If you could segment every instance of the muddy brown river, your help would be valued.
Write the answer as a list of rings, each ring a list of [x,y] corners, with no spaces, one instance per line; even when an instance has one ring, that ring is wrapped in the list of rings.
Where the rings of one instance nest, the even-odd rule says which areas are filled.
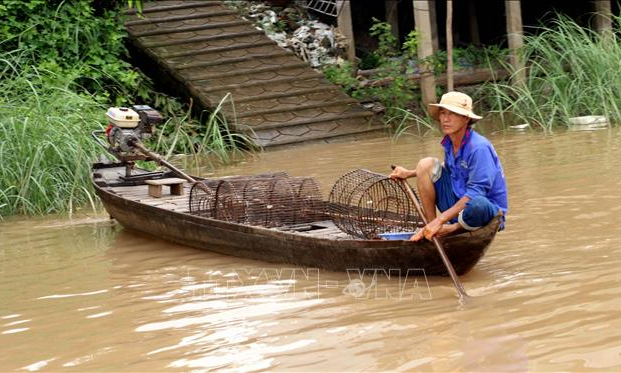
[[[449,277],[395,278],[382,273],[338,273],[245,260],[181,246],[123,229],[103,213],[84,213],[73,218],[9,218],[0,223],[0,371],[237,371],[374,371],[397,370],[448,371],[621,371],[621,133],[619,129],[584,132],[533,133],[487,132],[503,163],[509,189],[509,212],[505,231],[499,233],[484,259],[460,281],[474,299],[462,305]],[[218,176],[284,170],[295,176],[311,175],[318,179],[326,192],[339,175],[358,167],[388,174],[390,163],[413,166],[422,155],[441,155],[438,134],[421,137],[364,140],[359,142],[312,145],[263,153],[236,165],[218,170]]]

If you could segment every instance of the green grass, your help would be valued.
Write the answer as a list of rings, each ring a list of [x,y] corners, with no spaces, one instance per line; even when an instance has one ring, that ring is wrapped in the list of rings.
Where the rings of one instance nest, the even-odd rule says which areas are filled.
[[[104,152],[91,138],[90,132],[95,129],[102,129],[105,124],[105,112],[108,107],[84,92],[77,85],[75,77],[66,74],[61,75],[29,65],[18,52],[0,54],[0,141],[0,217],[14,214],[37,215],[56,213],[74,213],[78,207],[98,208],[98,203],[90,184],[89,173],[91,162]],[[213,159],[212,166],[232,161],[235,154],[242,154],[247,139],[242,135],[233,133],[225,119],[219,114],[223,105],[233,103],[223,100],[218,108],[203,121],[190,118],[189,113],[185,116],[168,118],[156,131],[151,146],[168,157],[181,153],[192,155],[196,160]]]
[[[148,143],[153,149],[166,157],[172,157],[175,153],[190,156],[193,162],[197,164],[208,162],[211,167],[221,164],[226,164],[254,150],[249,139],[246,135],[234,132],[233,128],[235,123],[230,124],[222,112],[224,106],[230,106],[232,111],[235,112],[234,103],[230,93],[225,96],[211,113],[203,112],[203,118],[191,118],[191,106],[183,116],[173,116],[164,123],[153,138]]]
[[[386,115],[383,119],[387,127],[391,129],[392,138],[395,140],[404,135],[412,135],[423,136],[428,133],[438,132],[439,131],[438,127],[430,117],[415,114],[405,109],[399,108],[395,108],[395,115]]]
[[[559,126],[567,126],[569,117],[588,115],[606,115],[612,123],[619,123],[621,119],[621,75],[619,60],[621,53],[621,41],[616,33],[600,34],[595,31],[580,26],[565,16],[559,15],[554,23],[549,27],[542,28],[537,35],[526,36],[523,57],[527,67],[524,72],[526,77],[524,84],[500,83],[492,83],[485,86],[483,96],[488,97],[487,104],[504,119],[509,123],[528,123],[535,128],[539,127],[549,132]],[[519,72],[508,67],[514,76]]]
[[[86,205],[95,206],[88,178],[89,163],[99,151],[88,137],[90,130],[100,128],[104,107],[87,95],[75,93],[74,82],[71,77],[59,76],[47,71],[19,64],[19,58],[5,54],[0,61],[0,92],[2,104],[0,108],[0,215],[27,214],[43,214],[75,211],[76,207]]]

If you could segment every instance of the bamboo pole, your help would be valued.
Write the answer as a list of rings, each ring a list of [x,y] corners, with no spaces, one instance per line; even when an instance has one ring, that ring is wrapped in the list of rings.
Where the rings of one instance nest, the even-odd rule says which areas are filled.
[[[453,50],[452,20],[453,12],[453,0],[447,0],[447,7],[446,30],[446,39],[447,61],[447,71],[446,75],[447,79],[447,91],[454,91]]]

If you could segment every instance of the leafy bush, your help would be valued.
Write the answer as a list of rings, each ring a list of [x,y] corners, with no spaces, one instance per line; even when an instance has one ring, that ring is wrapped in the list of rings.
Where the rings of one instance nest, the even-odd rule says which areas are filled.
[[[120,13],[112,8],[116,2],[107,2],[109,8],[95,8],[92,0],[60,1],[33,0],[26,2],[19,0],[4,0],[0,5],[0,18],[3,22],[0,32],[0,52],[19,50],[23,58],[40,70],[48,71],[52,74],[72,76],[76,88],[97,95],[99,100],[120,104],[133,95],[139,84],[140,77],[130,64],[122,59],[127,53],[122,40],[127,36],[119,19]]]
[[[379,85],[361,86],[359,82],[354,76],[353,67],[348,63],[341,66],[331,66],[324,69],[324,73],[329,80],[344,87],[346,91],[355,98],[362,100],[378,100],[384,105],[389,116],[399,116],[403,114],[403,109],[412,108],[419,97],[415,82],[409,78],[414,72],[414,66],[411,62],[411,58],[415,55],[418,42],[418,34],[412,30],[400,49],[398,42],[392,33],[390,24],[374,19],[374,24],[370,30],[370,34],[378,38],[378,49],[367,56],[367,62],[371,65],[376,63],[377,71],[372,79],[384,79],[390,83]]]
[[[333,83],[341,86],[345,91],[351,95],[358,86],[358,82],[354,75],[355,74],[353,66],[350,62],[347,61],[341,65],[329,65],[324,68],[323,72],[327,79]]]
[[[358,65],[359,68],[363,70],[373,69],[377,68],[380,64],[380,59],[378,55],[374,52],[370,52],[372,53],[367,53],[362,56]]]
[[[391,31],[391,25],[386,22],[382,22],[373,17],[373,24],[370,29],[370,35],[376,37],[378,40],[378,47],[376,53],[380,59],[380,63],[385,62],[388,58],[397,56],[398,50],[398,41]]]

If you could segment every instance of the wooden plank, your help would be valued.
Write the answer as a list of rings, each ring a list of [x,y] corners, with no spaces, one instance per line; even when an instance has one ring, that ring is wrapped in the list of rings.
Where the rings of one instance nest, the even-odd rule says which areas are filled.
[[[183,197],[171,198],[144,198],[136,199],[134,200],[138,202],[156,206],[157,205],[164,203],[171,203],[181,205],[187,205],[188,201],[188,197],[186,196],[181,196]]]
[[[476,68],[474,69],[467,69],[463,71],[457,71],[454,75],[454,82],[455,86],[459,86],[479,84],[491,80],[500,80],[505,79],[509,76],[508,72],[504,69],[491,70],[488,68]],[[393,83],[394,79],[395,78],[390,77],[386,78],[373,80],[371,79],[361,82],[361,87],[387,86]],[[437,83],[441,85],[446,83],[446,74],[443,74],[437,77]],[[416,81],[422,78],[420,74],[414,74],[409,77],[409,80]],[[370,70],[361,70],[360,75],[368,75]]]
[[[185,179],[177,178],[164,178],[166,179],[147,180],[144,182],[150,185],[168,185],[185,183],[186,181]]]

